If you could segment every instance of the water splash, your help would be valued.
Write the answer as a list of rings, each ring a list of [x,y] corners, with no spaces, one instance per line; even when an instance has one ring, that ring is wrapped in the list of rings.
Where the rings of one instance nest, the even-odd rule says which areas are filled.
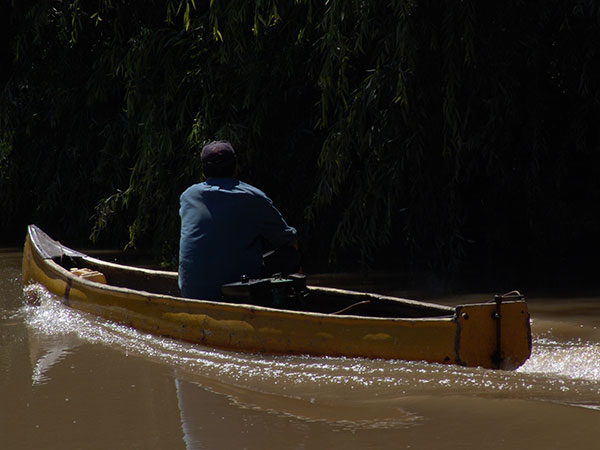
[[[534,340],[532,356],[519,370],[524,373],[539,374],[576,380],[600,381],[600,344],[579,339],[561,342],[543,337]]]

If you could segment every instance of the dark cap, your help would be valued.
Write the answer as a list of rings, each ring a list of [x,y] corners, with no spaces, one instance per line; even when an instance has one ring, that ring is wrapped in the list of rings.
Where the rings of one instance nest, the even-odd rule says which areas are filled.
[[[236,159],[234,150],[231,144],[227,141],[213,141],[203,147],[201,154],[201,160],[203,167],[218,168],[230,166],[230,165],[235,163]]]

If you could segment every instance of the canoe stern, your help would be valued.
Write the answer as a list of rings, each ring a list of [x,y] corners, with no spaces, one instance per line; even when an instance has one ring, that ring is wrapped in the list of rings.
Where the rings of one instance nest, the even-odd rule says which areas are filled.
[[[467,366],[479,366],[487,368],[512,370],[520,366],[529,358],[531,351],[531,340],[530,317],[526,301],[513,301],[463,305],[457,307],[456,316],[457,325],[455,340],[455,349],[458,363]]]

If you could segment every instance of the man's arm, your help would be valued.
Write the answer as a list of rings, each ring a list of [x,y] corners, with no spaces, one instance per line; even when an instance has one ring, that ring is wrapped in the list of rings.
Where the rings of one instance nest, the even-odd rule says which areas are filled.
[[[262,215],[262,224],[261,235],[275,248],[288,245],[293,246],[297,246],[297,233],[296,229],[288,225],[280,212],[269,198],[265,197],[263,202]]]

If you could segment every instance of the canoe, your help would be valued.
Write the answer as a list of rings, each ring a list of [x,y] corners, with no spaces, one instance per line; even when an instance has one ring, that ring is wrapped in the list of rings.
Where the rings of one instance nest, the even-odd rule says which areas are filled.
[[[526,302],[517,292],[495,297],[492,301],[453,307],[375,294],[314,286],[298,286],[298,279],[292,282],[298,289],[286,292],[286,302],[273,302],[274,293],[279,286],[287,284],[285,279],[262,280],[259,284],[264,294],[265,285],[273,295],[267,302],[249,294],[254,281],[233,283],[224,301],[211,301],[182,298],[177,283],[177,273],[123,265],[104,261],[69,248],[54,240],[35,225],[29,225],[24,247],[22,271],[24,284],[40,284],[67,306],[151,333],[218,348],[226,348],[238,351],[412,360],[510,370],[521,366],[531,354],[530,318]]]

